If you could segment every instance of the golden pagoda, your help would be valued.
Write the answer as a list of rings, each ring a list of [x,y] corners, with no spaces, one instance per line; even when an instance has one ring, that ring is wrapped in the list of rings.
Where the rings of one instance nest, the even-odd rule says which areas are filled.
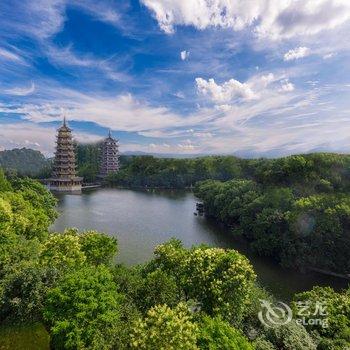
[[[82,182],[83,178],[77,176],[76,171],[75,147],[72,135],[72,131],[67,125],[66,119],[64,116],[63,124],[58,130],[56,140],[56,149],[53,168],[52,177],[47,180],[47,185],[50,190],[62,192],[76,192],[80,193],[82,188]]]

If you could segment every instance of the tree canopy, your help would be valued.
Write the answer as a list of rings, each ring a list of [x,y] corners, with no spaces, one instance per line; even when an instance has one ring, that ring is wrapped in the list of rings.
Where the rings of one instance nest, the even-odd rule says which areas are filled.
[[[115,256],[119,250],[116,238],[91,230],[80,232],[76,229],[68,229],[61,233],[49,233],[49,227],[57,215],[55,209],[56,200],[41,184],[26,178],[7,177],[0,171],[0,322],[5,325],[42,323],[48,331],[53,349],[163,349],[316,350],[343,350],[350,346],[350,292],[318,287],[295,296],[291,305],[295,314],[300,304],[315,305],[320,301],[327,306],[327,328],[307,321],[304,325],[294,321],[282,326],[267,328],[257,318],[261,299],[275,301],[273,296],[258,285],[254,269],[247,258],[235,250],[209,247],[203,245],[186,248],[175,238],[156,247],[153,259],[141,265],[129,267],[116,263]],[[203,199],[208,214],[228,225],[235,234],[244,235],[258,253],[275,257],[285,265],[302,267],[310,264],[343,272],[348,270],[348,223],[349,207],[348,198],[341,189],[344,183],[337,184],[337,177],[331,172],[319,190],[319,182],[309,170],[310,162],[293,157],[290,164],[283,162],[265,177],[266,168],[259,162],[253,166],[261,166],[261,171],[254,173],[251,168],[241,168],[245,174],[251,172],[252,178],[207,180],[196,185],[196,194]],[[299,187],[300,177],[291,174],[301,168],[306,170],[311,186],[302,192]],[[222,167],[228,174],[234,167],[228,159]],[[276,186],[266,183],[273,175],[280,182]],[[279,177],[281,167],[291,175],[286,181],[286,173]],[[210,166],[211,175],[216,171]],[[257,173],[264,180],[259,182]]]

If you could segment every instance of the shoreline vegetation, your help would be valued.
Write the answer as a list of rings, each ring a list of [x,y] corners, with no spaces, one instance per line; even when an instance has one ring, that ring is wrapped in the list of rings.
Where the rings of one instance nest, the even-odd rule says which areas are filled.
[[[232,235],[241,236],[250,242],[250,246],[256,254],[272,258],[282,266],[299,270],[316,270],[323,273],[349,278],[350,270],[350,199],[348,195],[350,187],[350,157],[345,155],[320,153],[294,156],[275,159],[257,159],[249,160],[226,156],[220,157],[208,157],[192,159],[159,159],[151,157],[135,157],[128,160],[119,173],[114,174],[107,179],[109,184],[123,188],[144,189],[186,189],[189,183],[198,199],[203,201],[206,215],[230,228]]]
[[[327,153],[315,153],[272,159],[243,159],[232,156],[211,156],[181,159],[175,158],[156,158],[152,156],[120,156],[121,167],[120,171],[106,178],[104,185],[143,190],[164,189],[191,189],[204,205],[206,215],[229,228],[233,235],[245,237],[255,254],[272,258],[282,266],[299,270],[317,269],[323,273],[341,275],[347,278],[350,273],[350,199],[348,195],[350,188],[350,155]],[[99,144],[77,144],[77,158],[79,175],[85,177],[85,182],[95,182],[98,170]],[[24,150],[12,152],[16,156],[25,154]],[[7,162],[17,164],[17,160],[12,162],[7,154]]]
[[[257,316],[261,308],[261,301],[275,303],[274,297],[258,285],[257,278],[249,259],[233,249],[211,248],[203,245],[185,248],[179,240],[173,239],[154,248],[154,258],[143,264],[131,267],[113,263],[118,250],[118,243],[115,238],[95,231],[80,232],[75,229],[67,229],[61,233],[49,233],[49,227],[57,215],[55,210],[56,200],[41,184],[28,178],[6,177],[0,173],[0,330],[0,349],[20,350],[25,340],[26,350],[48,349],[48,340],[52,349],[143,349],[150,350],[166,348],[170,350],[213,349],[254,350],[320,350],[327,349],[342,350],[350,346],[350,291],[335,292],[332,288],[315,287],[310,291],[296,294],[290,306],[295,312],[301,302],[316,306],[320,300],[328,305],[327,320],[329,327],[325,328],[312,322],[315,309],[305,319],[304,325],[294,321],[270,328],[260,322]]]

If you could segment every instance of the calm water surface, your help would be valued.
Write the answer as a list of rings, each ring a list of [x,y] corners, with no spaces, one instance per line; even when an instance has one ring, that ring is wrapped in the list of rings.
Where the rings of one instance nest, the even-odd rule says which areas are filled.
[[[119,244],[118,261],[131,265],[144,262],[152,257],[154,247],[158,244],[166,241],[173,237],[179,238],[187,246],[203,243],[218,247],[227,247],[236,249],[247,256],[253,264],[261,284],[280,298],[287,300],[296,292],[310,289],[313,285],[332,286],[337,289],[347,287],[348,281],[318,274],[300,274],[296,272],[283,269],[267,259],[260,258],[252,254],[245,243],[235,240],[227,230],[221,228],[202,217],[194,215],[196,200],[192,193],[180,191],[160,191],[156,190],[144,191],[106,188],[91,191],[87,191],[80,195],[59,195],[58,211],[60,215],[52,227],[53,231],[62,231],[68,227],[76,227],[82,230],[87,229],[94,229],[117,237]]]

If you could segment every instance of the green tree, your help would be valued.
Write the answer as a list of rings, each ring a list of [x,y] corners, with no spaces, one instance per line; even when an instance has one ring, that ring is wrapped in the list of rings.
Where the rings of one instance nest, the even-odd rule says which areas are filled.
[[[195,247],[189,250],[185,249],[179,241],[173,240],[165,244],[158,246],[155,250],[156,259],[155,257],[154,265],[173,275],[176,281],[182,288],[187,298],[195,300],[200,304],[201,309],[211,315],[221,314],[225,318],[231,320],[239,321],[246,310],[249,300],[249,296],[254,285],[256,276],[250,263],[245,257],[234,250],[228,250],[217,248],[199,247]]]
[[[284,243],[283,258],[285,265],[301,267],[309,266],[342,273],[350,273],[350,241],[348,229],[350,222],[350,197],[345,195],[322,194],[299,199],[295,203],[288,219],[291,231],[289,239]]]
[[[308,324],[306,327],[309,332],[316,331],[322,336],[328,338],[334,338],[344,333],[345,338],[350,338],[348,335],[350,330],[350,289],[342,293],[338,293],[329,287],[315,287],[310,291],[300,293],[295,295],[292,305],[295,313],[299,311],[298,305],[307,305],[307,311],[306,320]],[[318,319],[323,320],[323,323],[313,324],[308,322],[309,318],[315,318],[314,314],[316,314]]]
[[[45,212],[50,221],[49,226],[57,217],[57,212],[55,208],[57,203],[57,199],[53,196],[51,192],[49,191],[41,184],[38,181],[27,178],[16,178],[11,179],[11,184],[15,192],[20,192],[25,200],[29,201],[34,208],[39,209]]]
[[[0,166],[8,172],[16,172],[20,176],[39,177],[45,173],[48,167],[50,167],[50,161],[46,159],[42,153],[38,151],[30,149],[24,148],[16,149],[0,151]]]
[[[0,168],[0,192],[11,191],[12,189],[12,187],[10,183],[7,179],[2,168]]]
[[[118,244],[116,239],[105,234],[94,231],[84,231],[79,236],[79,240],[81,247],[82,252],[84,253],[86,257],[88,262],[96,265],[101,264],[110,264],[117,253],[118,248]]]
[[[101,144],[99,143],[85,144],[87,143],[78,143],[76,149],[78,170],[78,174],[83,177],[85,182],[94,182],[99,172],[100,154],[100,150]]]
[[[43,303],[47,291],[53,284],[57,275],[55,271],[49,268],[42,268],[33,263],[31,266],[26,266],[9,274],[2,280],[1,284],[3,288],[3,292],[0,301],[0,319],[9,319],[15,322],[31,322],[39,320],[40,321],[42,317]]]
[[[152,350],[156,349],[173,350],[193,350],[197,349],[196,341],[198,332],[198,326],[193,321],[187,305],[181,302],[178,306],[173,309],[170,308],[166,305],[159,305],[149,310],[144,318],[136,322],[131,334],[131,342],[130,344],[132,349],[139,349]]]
[[[74,234],[70,231],[66,230],[63,234],[57,233],[50,234],[47,240],[43,244],[43,246],[40,257],[40,260],[43,265],[53,267],[60,269],[72,268],[78,267],[82,265],[86,262],[86,256],[82,250],[80,240],[78,235]]]
[[[228,323],[219,318],[212,318],[205,316],[200,324],[200,329],[197,343],[199,348],[203,350],[254,350],[253,346],[246,338],[241,332],[234,328]]]
[[[17,235],[13,233],[9,234],[0,231],[0,284],[4,281],[5,277],[14,273],[17,273],[23,269],[23,268],[37,263],[39,258],[41,248],[41,244],[36,239],[28,240],[22,236]]]
[[[316,350],[317,347],[315,342],[303,326],[297,324],[297,323],[293,321],[285,325],[271,328],[266,331],[267,339],[274,345],[276,349],[281,350]]]
[[[169,307],[173,307],[177,305],[183,297],[182,292],[176,282],[175,278],[160,269],[155,270],[147,274],[140,280],[139,284],[136,289],[136,294],[134,299],[138,306],[140,310],[144,312],[153,307],[157,305],[167,304]]]
[[[50,328],[53,344],[55,349],[92,349],[100,350],[111,349],[116,341],[120,319],[120,311],[123,300],[123,296],[117,292],[117,286],[113,281],[113,277],[107,267],[102,265],[95,267],[87,266],[67,273],[58,282],[56,287],[48,291],[44,308],[44,318]]]

